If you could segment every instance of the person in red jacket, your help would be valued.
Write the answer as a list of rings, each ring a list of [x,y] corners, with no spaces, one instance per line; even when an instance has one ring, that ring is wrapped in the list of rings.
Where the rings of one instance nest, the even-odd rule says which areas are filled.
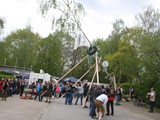
[[[114,115],[114,101],[115,95],[114,94],[114,90],[110,90],[108,94],[107,93],[108,97],[108,101],[106,107],[107,113],[106,114],[107,116],[112,115]],[[111,109],[111,113],[110,115],[110,111]]]
[[[2,88],[3,80],[2,82],[3,78],[2,80],[0,78],[0,92]]]
[[[0,96],[2,96],[2,86],[3,82],[0,78]]]

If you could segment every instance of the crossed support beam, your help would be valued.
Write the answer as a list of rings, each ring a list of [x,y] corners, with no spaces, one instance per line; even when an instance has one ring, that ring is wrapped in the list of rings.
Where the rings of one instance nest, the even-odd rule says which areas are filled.
[[[100,58],[98,62],[98,57],[96,54],[96,63],[90,67],[91,68],[87,71],[86,72],[83,76],[81,76],[77,82],[72,85],[74,86],[86,76],[96,65],[96,69],[95,74],[97,73],[98,74],[98,66],[99,62],[100,64],[101,58]],[[82,62],[87,58],[87,56],[85,57],[77,64],[64,75],[57,81],[60,82],[60,80],[61,80],[73,70]],[[65,94],[64,94],[58,99],[57,99],[56,103],[57,102],[64,97]],[[97,76],[97,82],[99,85],[99,75],[98,75]],[[95,76],[95,75],[94,74],[94,76]],[[94,80],[94,79],[93,78],[93,80]]]
[[[87,71],[86,72],[83,76],[81,76],[77,82],[72,85],[74,86],[80,81],[92,70],[96,67],[94,74],[92,78],[91,83],[89,87],[89,91],[90,90],[96,75],[97,75],[97,84],[99,84],[99,64],[101,61],[101,56],[99,59],[97,54],[96,52],[96,56],[95,60],[96,58],[96,63],[90,67],[91,68]],[[88,57],[86,55],[82,60],[71,69],[57,81],[60,82],[60,80],[61,80],[73,70]],[[115,77],[111,77],[111,80],[114,84],[114,88],[116,91],[116,84]],[[83,108],[87,99],[87,96],[86,96],[82,105],[82,109]],[[65,95],[64,93],[58,100],[57,98],[57,101],[55,102],[57,102],[62,99]],[[105,73],[106,71],[107,76],[110,76],[108,72],[107,71],[106,69]]]

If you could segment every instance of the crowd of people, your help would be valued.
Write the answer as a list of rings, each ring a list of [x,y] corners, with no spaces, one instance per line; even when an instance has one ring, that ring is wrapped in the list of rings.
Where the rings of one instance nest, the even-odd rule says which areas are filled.
[[[21,79],[13,79],[7,78],[3,78],[1,79],[0,80],[0,95],[2,98],[2,100],[6,101],[7,97],[8,95],[8,97],[12,97],[13,94],[20,94],[21,97],[24,91],[24,87],[25,88],[27,82],[25,80]]]
[[[83,108],[87,108],[89,107],[89,116],[92,118],[96,118],[100,120],[104,115],[111,116],[115,115],[114,114],[114,100],[115,102],[116,107],[117,106],[121,105],[120,101],[122,97],[122,91],[120,87],[121,86],[116,86],[116,90],[114,86],[110,85],[101,85],[91,84],[93,85],[88,84],[86,80],[81,81],[74,83],[67,81],[69,82],[58,83],[55,81],[45,81],[45,85],[40,82],[34,82],[29,85],[28,86],[28,82],[23,79],[19,79],[13,80],[14,79],[3,78],[0,82],[0,96],[3,98],[1,99],[5,101],[7,100],[7,96],[10,97],[15,94],[18,94],[22,97],[24,94],[25,87],[26,88],[31,90],[31,96],[33,95],[32,99],[40,101],[43,101],[43,97],[44,98],[46,99],[44,101],[50,103],[51,102],[51,98],[60,98],[64,96],[65,98],[64,104],[67,105],[75,105],[80,104]],[[155,92],[153,88],[152,88],[150,92],[146,95],[150,101],[150,112],[153,112],[154,110],[155,96]],[[73,103],[73,98],[75,98],[75,103]],[[130,91],[134,91],[131,88]],[[88,107],[87,104],[88,101],[89,105]]]

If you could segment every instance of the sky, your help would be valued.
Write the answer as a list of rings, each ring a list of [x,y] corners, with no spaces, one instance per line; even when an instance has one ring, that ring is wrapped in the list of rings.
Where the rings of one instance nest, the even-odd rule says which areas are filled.
[[[124,21],[125,25],[130,27],[134,25],[135,23],[135,15],[143,10],[144,8],[145,7],[150,5],[156,9],[160,9],[160,0],[75,0],[81,3],[84,7],[86,14],[87,15],[83,18],[82,25],[82,29],[85,33],[89,39],[91,41],[97,38],[107,38],[110,33],[111,35],[112,28],[112,24],[114,23],[116,19],[121,19]],[[39,7],[38,0],[0,0],[0,17],[4,18],[5,20],[5,25],[4,32],[2,36],[4,37],[8,35],[13,31],[14,31],[18,29],[22,29],[26,27],[29,23],[32,27],[32,31],[39,33],[42,37],[47,37],[49,33],[53,33],[52,27],[51,20],[50,18],[43,18],[39,10]]]

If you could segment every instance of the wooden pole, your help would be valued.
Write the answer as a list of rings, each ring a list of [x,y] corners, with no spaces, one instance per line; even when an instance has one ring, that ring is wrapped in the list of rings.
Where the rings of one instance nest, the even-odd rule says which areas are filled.
[[[87,74],[97,65],[95,64],[93,65],[92,65],[88,71],[76,82],[72,85],[74,86]],[[61,99],[62,99],[65,94],[64,94],[55,102],[57,102]],[[95,74],[97,73],[97,70],[95,70]],[[99,61],[99,63],[101,59],[100,57]],[[60,80],[59,79],[59,81],[60,81]],[[95,76],[95,75],[94,75],[94,76]]]
[[[76,84],[77,83],[88,73],[94,68],[96,64],[94,64],[82,77],[76,82],[72,85],[75,86]],[[62,99],[65,94],[64,94],[55,102],[57,102],[61,99]]]
[[[86,55],[82,60],[71,69],[64,75],[56,82],[60,82],[60,80],[61,80],[73,70],[82,62],[88,57]]]
[[[114,87],[115,92],[116,90],[116,80],[114,75],[113,79]]]
[[[56,100],[56,102],[57,102],[62,99],[65,95],[65,92],[61,97]]]
[[[90,69],[82,76],[81,77],[78,81],[73,84],[74,87],[84,76],[85,76],[97,65],[95,64],[93,65],[92,65]]]
[[[98,64],[98,56],[96,52],[96,65],[97,77],[97,84],[99,84],[99,77]]]
[[[92,79],[89,89],[90,92],[90,90],[92,85],[95,78],[96,72],[97,74],[97,70],[96,68],[93,76]],[[86,96],[83,103],[82,108],[84,107],[86,101],[88,96]],[[96,60],[99,61],[96,63],[100,63],[101,59],[101,56],[99,60],[100,61]]]

